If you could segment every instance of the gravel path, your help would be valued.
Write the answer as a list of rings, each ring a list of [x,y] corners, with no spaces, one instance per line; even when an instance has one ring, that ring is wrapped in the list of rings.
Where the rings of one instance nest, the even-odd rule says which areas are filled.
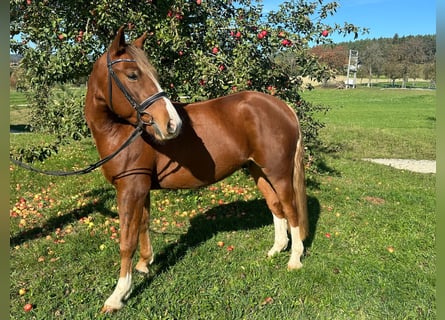
[[[399,169],[422,173],[436,173],[436,160],[423,160],[401,159],[376,159],[364,158],[363,160],[390,166]]]

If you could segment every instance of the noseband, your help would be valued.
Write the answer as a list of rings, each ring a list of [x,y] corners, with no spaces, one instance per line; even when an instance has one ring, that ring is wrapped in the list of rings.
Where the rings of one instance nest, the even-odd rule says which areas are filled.
[[[114,64],[122,62],[137,62],[132,59],[121,59],[111,60],[109,52],[108,51],[107,56],[108,77],[110,108],[114,113],[114,109],[112,103],[112,83],[111,78],[113,78],[115,82],[118,87],[122,92],[132,107],[137,111],[138,123],[136,126],[148,125],[149,126],[155,124],[153,117],[149,112],[145,111],[150,106],[156,101],[164,97],[167,97],[167,95],[163,90],[149,97],[142,102],[138,104],[131,95],[117,76],[112,67]],[[144,115],[148,115],[150,119],[148,122],[143,120],[142,117]]]

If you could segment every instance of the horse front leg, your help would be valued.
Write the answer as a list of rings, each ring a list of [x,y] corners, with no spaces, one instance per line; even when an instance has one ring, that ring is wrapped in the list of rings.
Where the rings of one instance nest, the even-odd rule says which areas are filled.
[[[124,300],[128,299],[131,292],[132,280],[132,259],[137,247],[140,230],[144,215],[144,204],[147,193],[138,188],[138,191],[131,187],[118,188],[118,200],[120,227],[120,251],[121,265],[119,279],[114,291],[105,302],[101,312],[107,313],[122,309]],[[137,186],[137,183],[132,182],[132,186]]]
[[[143,210],[143,213],[140,226],[139,235],[140,258],[135,268],[138,272],[140,272],[144,274],[148,274],[148,265],[152,264],[154,259],[153,250],[151,243],[149,232],[150,214],[149,216],[150,208],[150,198],[151,197],[147,196]]]

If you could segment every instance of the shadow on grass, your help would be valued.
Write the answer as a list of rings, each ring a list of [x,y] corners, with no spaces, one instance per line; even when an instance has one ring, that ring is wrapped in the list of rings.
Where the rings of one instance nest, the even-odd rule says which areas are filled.
[[[171,245],[163,250],[156,259],[162,262],[160,267],[161,271],[176,263],[178,257],[182,257],[188,249],[196,246],[211,238],[211,237],[219,232],[256,229],[273,223],[272,216],[268,208],[264,199],[258,199],[248,202],[240,201],[236,201],[229,204],[217,206],[211,209],[204,214],[198,215],[190,220],[191,225],[186,234],[181,236],[178,243]],[[54,232],[57,228],[61,228],[90,214],[96,210],[105,216],[116,217],[117,213],[110,210],[106,204],[110,200],[115,199],[115,192],[113,188],[105,189],[97,189],[85,194],[86,197],[99,198],[98,202],[88,204],[80,208],[77,208],[63,215],[50,217],[43,225],[24,230],[10,237],[10,247],[22,244],[27,241],[45,237]],[[320,212],[320,206],[318,200],[313,197],[308,197],[309,221],[309,235],[305,242],[305,247],[310,247],[316,230],[316,226]]]
[[[273,223],[272,215],[263,199],[248,201],[236,201],[225,205],[221,205],[211,209],[203,214],[198,215],[190,220],[190,226],[186,234],[181,235],[177,242],[164,247],[155,257],[154,263],[151,268],[156,271],[133,289],[132,296],[137,296],[145,291],[150,285],[156,276],[163,273],[176,264],[186,255],[189,250],[198,246],[211,238],[219,232],[250,230],[257,229],[269,225]],[[309,221],[309,235],[304,243],[306,249],[311,246],[313,242],[320,213],[320,205],[318,199],[314,197],[308,197]]]
[[[86,197],[97,198],[101,200],[93,204],[92,202],[80,208],[77,208],[63,215],[57,216],[53,216],[47,219],[42,226],[37,226],[23,231],[15,235],[10,238],[10,246],[12,247],[34,239],[45,237],[53,232],[58,228],[63,228],[64,226],[89,215],[93,212],[97,211],[106,216],[116,217],[116,213],[110,210],[106,205],[107,201],[115,198],[115,192],[113,188],[104,189],[102,188],[93,190],[85,194]]]
[[[10,125],[10,133],[27,133],[31,131],[30,126],[28,125],[23,124],[20,124],[16,125]]]

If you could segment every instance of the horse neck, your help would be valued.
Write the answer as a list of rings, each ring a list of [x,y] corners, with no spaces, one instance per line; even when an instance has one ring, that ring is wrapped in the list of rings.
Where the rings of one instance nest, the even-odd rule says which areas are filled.
[[[118,137],[128,130],[122,130],[122,127],[128,126],[119,121],[116,115],[112,113],[104,98],[100,97],[94,95],[93,90],[87,92],[85,107],[84,111],[86,120],[89,128],[90,128],[92,135],[96,142],[103,139],[107,137]]]

